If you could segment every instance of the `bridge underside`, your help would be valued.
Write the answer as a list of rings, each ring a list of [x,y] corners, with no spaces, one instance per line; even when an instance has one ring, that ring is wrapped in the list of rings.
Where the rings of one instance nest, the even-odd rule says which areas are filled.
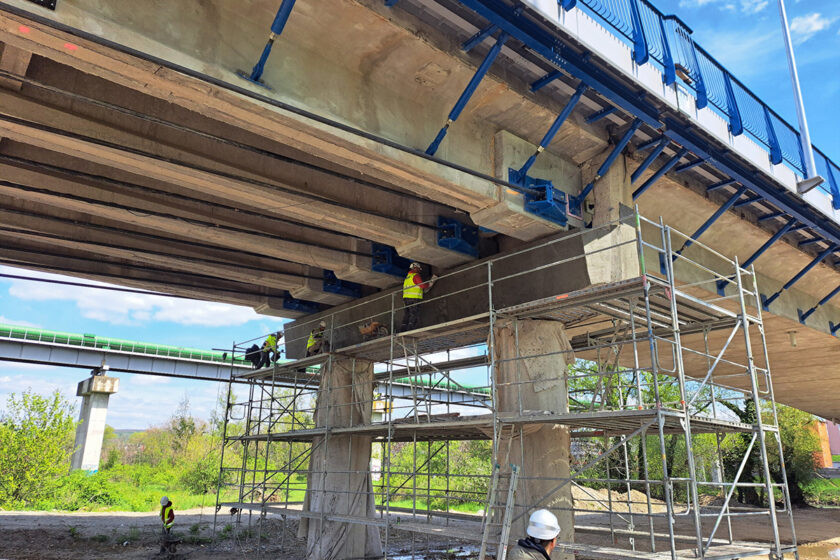
[[[384,245],[439,272],[592,222],[603,223],[617,217],[619,204],[638,204],[640,212],[688,233],[696,231],[743,187],[741,203],[722,215],[701,240],[711,248],[744,262],[789,220],[751,184],[725,184],[730,176],[691,152],[682,154],[678,167],[660,177],[634,201],[632,194],[682,150],[671,140],[632,182],[630,176],[649,155],[642,147],[662,134],[659,124],[646,119],[604,177],[596,177],[599,168],[637,116],[622,108],[594,121],[591,116],[614,106],[615,99],[594,87],[587,90],[528,174],[551,179],[558,189],[573,195],[592,182],[594,190],[580,217],[564,225],[526,211],[522,190],[508,183],[508,168],[519,168],[578,88],[578,81],[565,74],[534,93],[529,85],[554,69],[520,42],[510,39],[432,159],[423,153],[494,40],[488,39],[466,53],[460,45],[486,22],[458,3],[406,0],[390,10],[377,0],[333,0],[328,6],[300,0],[262,76],[273,89],[261,88],[234,75],[237,69],[249,70],[261,48],[276,5],[208,2],[201,11],[182,1],[153,7],[87,0],[65,0],[56,12],[39,11],[37,15],[151,55],[146,57],[89,36],[80,35],[12,9],[36,10],[26,0],[13,0],[0,15],[0,263],[55,272],[185,296],[250,306],[261,312],[295,318],[343,304],[399,284],[402,278],[376,266],[375,250]],[[840,345],[829,333],[829,321],[840,321],[840,311],[829,303],[818,308],[803,326],[796,311],[810,309],[840,282],[831,255],[773,303],[764,318],[779,401],[827,416],[840,416],[826,389],[840,387]],[[830,245],[815,228],[796,227],[755,262],[762,293],[772,294]],[[440,219],[484,228],[466,252],[438,240]],[[663,119],[680,116],[667,103],[651,102]],[[605,70],[607,63],[594,57],[592,67]],[[617,85],[634,86],[628,78],[617,76]],[[772,180],[757,170],[762,186]]]

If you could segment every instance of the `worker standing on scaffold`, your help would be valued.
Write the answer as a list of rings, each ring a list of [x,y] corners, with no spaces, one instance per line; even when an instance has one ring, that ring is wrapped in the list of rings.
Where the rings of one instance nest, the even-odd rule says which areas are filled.
[[[324,338],[325,336],[326,322],[321,320],[317,328],[312,330],[307,341],[306,352],[307,357],[315,355],[325,350],[329,351],[328,344]]]
[[[408,273],[404,281],[403,288],[403,300],[405,308],[403,320],[400,328],[400,332],[404,332],[416,329],[419,319],[419,309],[417,306],[422,300],[425,293],[431,289],[437,280],[437,276],[433,275],[429,281],[423,282],[421,275],[421,265],[416,262],[411,262]]]

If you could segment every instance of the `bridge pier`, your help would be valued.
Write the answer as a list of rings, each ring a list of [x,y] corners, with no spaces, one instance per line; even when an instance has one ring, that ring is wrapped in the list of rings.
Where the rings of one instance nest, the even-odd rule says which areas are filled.
[[[118,392],[119,378],[95,374],[80,382],[77,389],[77,395],[83,398],[74,444],[75,449],[70,466],[74,470],[81,469],[89,471],[98,471],[106,422],[107,408],[110,395]]]

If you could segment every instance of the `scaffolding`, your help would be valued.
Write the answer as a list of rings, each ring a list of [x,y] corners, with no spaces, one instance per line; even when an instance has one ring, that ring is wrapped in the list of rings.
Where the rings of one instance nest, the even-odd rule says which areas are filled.
[[[359,525],[380,534],[384,558],[431,558],[458,543],[473,556],[504,557],[499,535],[510,535],[504,544],[515,544],[531,511],[545,507],[570,524],[558,537],[557,550],[581,558],[738,558],[759,555],[798,557],[755,272],[665,225],[631,213],[617,222],[543,242],[517,252],[474,263],[441,278],[462,287],[419,304],[440,310],[441,298],[481,298],[470,314],[435,323],[427,312],[416,330],[368,338],[358,329],[377,321],[395,333],[404,309],[398,290],[317,318],[327,322],[326,340],[350,341],[326,352],[231,376],[231,386],[247,383],[247,398],[238,402],[229,388],[217,508],[232,508],[240,524],[274,514],[307,522]],[[609,263],[609,280],[514,303],[503,292],[530,280],[536,271],[555,275],[586,267],[591,278],[603,279],[602,263]],[[524,469],[531,435],[549,425],[556,469]],[[508,265],[530,252],[556,255],[524,271]],[[335,384],[334,368],[350,368],[349,383]],[[558,336],[559,347],[538,338],[550,331]],[[754,520],[762,520],[766,536],[756,537]],[[301,346],[301,338],[283,341],[284,347]],[[343,445],[349,459],[334,460]],[[233,354],[242,355],[245,344],[238,344]],[[543,407],[530,408],[536,395]],[[517,492],[508,491],[515,476]]]

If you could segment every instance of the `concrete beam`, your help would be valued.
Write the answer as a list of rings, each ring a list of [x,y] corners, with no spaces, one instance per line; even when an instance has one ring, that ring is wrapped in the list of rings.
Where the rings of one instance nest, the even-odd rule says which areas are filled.
[[[26,50],[17,48],[10,45],[4,44],[0,46],[0,71],[20,76],[25,76],[31,59],[32,53]],[[20,91],[23,82],[5,77],[0,77],[0,86],[13,90]]]

